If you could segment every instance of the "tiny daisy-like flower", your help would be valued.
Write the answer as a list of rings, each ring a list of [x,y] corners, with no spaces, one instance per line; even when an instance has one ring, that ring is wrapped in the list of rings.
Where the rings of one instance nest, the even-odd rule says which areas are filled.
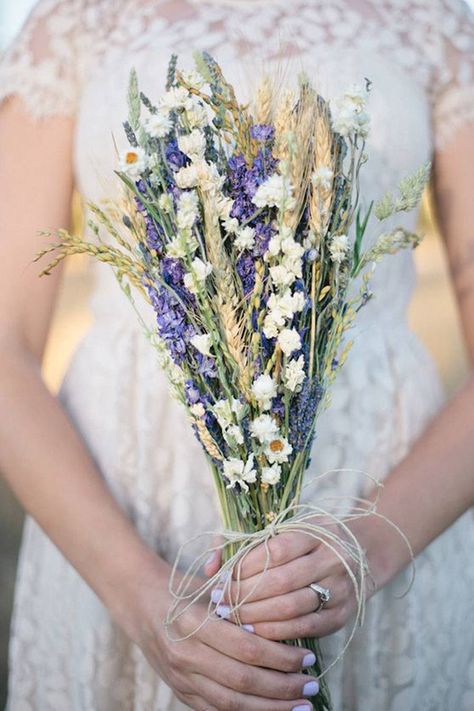
[[[144,173],[148,166],[149,161],[144,149],[140,147],[135,147],[124,150],[120,158],[119,169],[129,177],[135,180],[139,178]]]
[[[277,437],[268,442],[265,448],[265,454],[270,464],[287,462],[293,450],[291,445],[285,437]]]
[[[247,225],[247,226],[237,230],[236,237],[234,243],[237,249],[252,249],[255,243],[255,229]]]
[[[251,435],[262,443],[265,443],[274,438],[278,431],[278,425],[271,415],[267,414],[262,414],[250,423],[250,431]]]

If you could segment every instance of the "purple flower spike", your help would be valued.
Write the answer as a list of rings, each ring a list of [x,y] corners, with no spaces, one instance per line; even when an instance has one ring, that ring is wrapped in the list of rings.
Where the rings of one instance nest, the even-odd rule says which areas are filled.
[[[250,129],[250,134],[252,138],[258,141],[263,143],[268,142],[273,139],[274,135],[274,127],[270,125],[266,124],[254,124]]]

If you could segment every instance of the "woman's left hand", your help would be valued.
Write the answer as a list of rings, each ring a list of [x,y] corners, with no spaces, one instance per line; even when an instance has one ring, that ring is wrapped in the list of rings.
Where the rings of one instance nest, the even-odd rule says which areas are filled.
[[[245,624],[250,631],[270,640],[289,640],[301,638],[323,637],[333,633],[344,626],[356,611],[356,598],[353,583],[342,561],[328,546],[303,534],[286,531],[269,540],[267,550],[262,543],[248,554],[240,565],[239,583],[236,579],[238,570],[234,569],[232,580],[226,585],[226,589],[216,588],[211,598],[217,603],[216,614],[237,623],[236,615],[230,614],[229,600],[234,604],[249,596],[238,610],[240,623]],[[316,613],[320,601],[318,593],[309,587],[313,582],[330,591],[330,600]],[[216,552],[206,566],[206,573],[210,576],[216,573],[221,564],[220,553]],[[346,558],[346,562],[352,567],[353,563]],[[267,571],[262,574],[267,562]]]

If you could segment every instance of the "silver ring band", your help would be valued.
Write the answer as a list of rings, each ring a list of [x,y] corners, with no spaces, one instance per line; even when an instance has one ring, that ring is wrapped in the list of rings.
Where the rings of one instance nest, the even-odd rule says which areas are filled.
[[[329,589],[323,587],[316,583],[311,583],[308,587],[314,592],[318,595],[319,602],[318,606],[314,612],[319,612],[331,598],[331,593]]]

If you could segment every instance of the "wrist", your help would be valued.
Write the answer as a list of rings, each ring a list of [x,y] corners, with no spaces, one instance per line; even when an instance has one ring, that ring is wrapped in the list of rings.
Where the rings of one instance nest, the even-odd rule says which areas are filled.
[[[368,593],[372,595],[389,583],[411,560],[410,550],[400,534],[386,521],[378,516],[370,514],[350,522],[350,527],[365,552],[368,565],[370,580]]]
[[[107,597],[104,601],[112,617],[134,642],[141,640],[165,618],[170,601],[168,587],[170,571],[170,566],[143,543],[143,548],[125,563],[126,574],[114,580]]]

